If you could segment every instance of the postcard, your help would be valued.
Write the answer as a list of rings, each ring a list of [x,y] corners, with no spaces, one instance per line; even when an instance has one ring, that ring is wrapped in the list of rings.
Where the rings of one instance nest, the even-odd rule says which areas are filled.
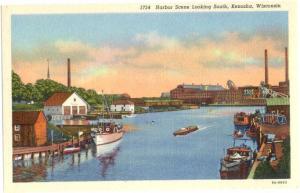
[[[240,2],[218,1],[196,1],[188,3],[161,3],[74,5],[6,6],[2,8],[3,57],[3,97],[4,183],[6,192],[106,191],[129,191],[141,188],[168,190],[193,190],[220,187],[256,188],[299,187],[299,166],[297,118],[296,67],[295,1]]]

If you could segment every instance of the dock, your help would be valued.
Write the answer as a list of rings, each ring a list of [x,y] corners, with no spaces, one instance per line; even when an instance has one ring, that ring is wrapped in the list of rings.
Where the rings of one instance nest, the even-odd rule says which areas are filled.
[[[63,154],[64,147],[66,147],[72,145],[76,145],[83,146],[87,144],[91,143],[92,140],[90,136],[88,137],[83,138],[85,139],[79,141],[78,139],[70,140],[62,143],[49,145],[44,146],[30,147],[14,147],[13,150],[13,160],[21,160],[37,158],[46,157],[52,156],[59,155]]]

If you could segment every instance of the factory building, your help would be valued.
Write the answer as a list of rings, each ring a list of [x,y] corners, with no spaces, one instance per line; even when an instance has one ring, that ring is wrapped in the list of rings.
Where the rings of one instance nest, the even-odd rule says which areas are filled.
[[[262,96],[260,86],[248,86],[236,87],[233,82],[229,80],[227,83],[228,88],[224,88],[219,85],[204,85],[184,84],[180,84],[174,89],[170,91],[170,95],[171,99],[177,99],[182,100],[186,103],[190,103],[199,105],[203,105],[215,103],[222,104],[230,104],[253,105],[266,105],[266,100]],[[288,57],[287,48],[285,48],[285,82],[279,82],[279,85],[273,86],[269,84],[268,54],[266,49],[264,53],[265,59],[265,76],[264,85],[268,88],[280,93],[287,95],[289,95],[288,65]]]

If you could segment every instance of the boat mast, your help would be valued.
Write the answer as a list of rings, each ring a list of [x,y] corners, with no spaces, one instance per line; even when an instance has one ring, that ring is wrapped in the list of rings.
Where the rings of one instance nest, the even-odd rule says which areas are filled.
[[[108,103],[104,94],[103,90],[102,89],[102,94],[103,98],[106,111],[108,113],[110,120],[111,122],[112,120],[112,115],[109,109]]]

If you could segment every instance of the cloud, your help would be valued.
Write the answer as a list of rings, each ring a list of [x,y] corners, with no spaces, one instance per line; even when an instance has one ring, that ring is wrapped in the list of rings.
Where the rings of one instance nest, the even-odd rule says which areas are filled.
[[[53,79],[63,83],[66,82],[66,58],[71,58],[72,66],[72,81],[73,85],[95,89],[99,91],[103,89],[107,92],[114,93],[128,93],[133,96],[159,96],[161,92],[169,90],[184,82],[191,83],[216,84],[216,83],[225,84],[228,79],[232,79],[239,85],[252,84],[257,85],[264,77],[263,67],[264,65],[264,49],[268,49],[270,65],[270,81],[274,83],[283,79],[284,75],[283,65],[284,59],[284,47],[285,41],[279,36],[266,37],[263,33],[252,34],[246,38],[244,34],[232,32],[220,33],[217,38],[212,37],[202,37],[196,33],[184,38],[179,38],[164,36],[155,31],[147,33],[135,35],[127,46],[97,45],[91,45],[78,40],[72,41],[58,40],[52,43],[37,45],[33,50],[28,50],[14,49],[12,54],[13,58],[13,69],[21,75],[22,79],[26,82],[33,82],[37,79],[45,77],[47,68],[46,59],[50,57],[50,71]]]

